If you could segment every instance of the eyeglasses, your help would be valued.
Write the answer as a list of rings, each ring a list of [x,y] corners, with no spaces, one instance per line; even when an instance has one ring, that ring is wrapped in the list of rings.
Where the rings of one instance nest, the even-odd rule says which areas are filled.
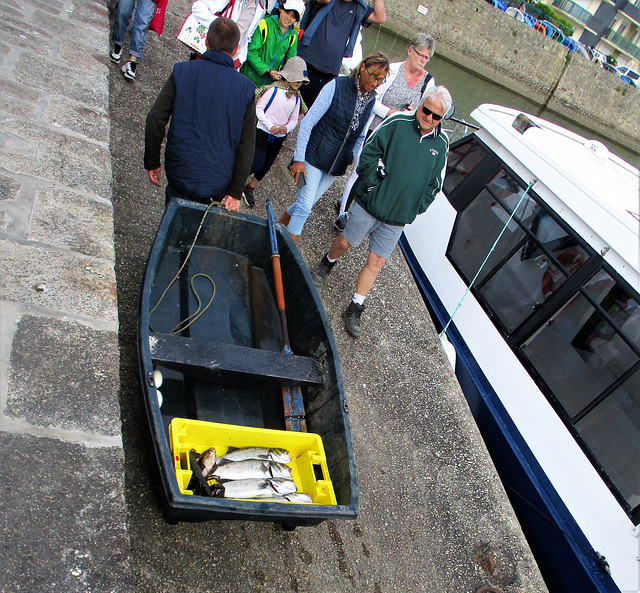
[[[371,78],[379,85],[385,82],[387,77],[386,73],[383,77],[377,77],[372,74],[368,69],[368,68],[364,67],[364,69],[367,73],[370,78]]]
[[[442,119],[444,115],[442,115],[435,113],[423,105],[422,108],[422,112],[423,112],[425,116],[427,116],[431,115],[433,120],[438,121]]]
[[[417,55],[427,61],[431,60],[430,59],[430,55],[422,53],[418,51],[414,48],[411,48]]]

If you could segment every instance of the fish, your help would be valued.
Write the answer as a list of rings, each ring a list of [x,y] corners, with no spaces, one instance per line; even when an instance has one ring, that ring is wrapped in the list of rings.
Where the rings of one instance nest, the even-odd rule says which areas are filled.
[[[306,503],[308,504],[313,502],[312,498],[309,494],[305,493],[294,492],[294,493],[283,495],[276,495],[267,500],[278,502],[285,502]]]
[[[202,453],[198,461],[199,467],[200,465],[202,475],[206,478],[210,476],[212,471],[217,467],[218,463],[218,459],[216,455],[216,451],[213,446]]]
[[[282,463],[266,461],[264,460],[248,459],[243,461],[233,462],[221,465],[213,469],[208,475],[220,481],[226,481],[244,479],[265,479],[270,478],[287,479],[291,479],[292,471],[290,467]]]
[[[247,479],[230,481],[220,485],[215,485],[215,491],[214,496],[228,498],[253,499],[267,499],[277,495],[283,495],[292,494],[298,490],[293,480],[277,479],[270,479]]]
[[[279,448],[249,447],[247,448],[231,448],[223,455],[218,460],[218,464],[221,465],[225,463],[242,461],[250,459],[254,459],[270,461],[281,463],[289,463],[292,459],[287,449]]]

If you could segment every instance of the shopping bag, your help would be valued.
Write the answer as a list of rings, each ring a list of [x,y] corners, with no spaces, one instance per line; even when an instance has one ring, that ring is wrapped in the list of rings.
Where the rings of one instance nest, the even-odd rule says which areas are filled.
[[[207,50],[205,42],[208,30],[192,13],[189,13],[182,24],[176,36],[178,40],[186,45],[193,50],[201,54]]]
[[[165,16],[166,8],[168,0],[157,0],[156,9],[149,26],[149,29],[156,32],[159,35],[161,35],[164,27]]]

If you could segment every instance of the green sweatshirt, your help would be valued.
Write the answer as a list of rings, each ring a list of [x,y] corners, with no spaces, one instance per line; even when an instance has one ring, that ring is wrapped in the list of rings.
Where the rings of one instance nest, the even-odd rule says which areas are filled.
[[[411,223],[417,216],[426,210],[442,187],[449,149],[448,137],[438,126],[431,135],[422,136],[415,114],[400,112],[385,119],[366,141],[362,151],[357,169],[359,177],[355,200],[371,215],[384,223],[400,226]],[[386,177],[380,177],[377,170],[380,158],[384,164]]]
[[[297,34],[295,29],[292,25],[283,35],[279,25],[278,16],[270,15],[261,20],[252,37],[248,47],[247,59],[240,68],[240,72],[255,83],[257,87],[273,83],[272,78],[266,73],[270,70],[279,70],[289,59],[297,54]]]

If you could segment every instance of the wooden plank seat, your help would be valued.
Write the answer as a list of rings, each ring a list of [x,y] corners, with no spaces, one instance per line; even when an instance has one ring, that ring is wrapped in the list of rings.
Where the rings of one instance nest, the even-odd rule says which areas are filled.
[[[287,354],[206,340],[189,338],[167,334],[151,333],[149,339],[151,357],[155,363],[196,378],[216,382],[251,382],[256,381],[273,385],[297,385],[301,386],[322,384],[324,380],[320,364],[312,358]]]

